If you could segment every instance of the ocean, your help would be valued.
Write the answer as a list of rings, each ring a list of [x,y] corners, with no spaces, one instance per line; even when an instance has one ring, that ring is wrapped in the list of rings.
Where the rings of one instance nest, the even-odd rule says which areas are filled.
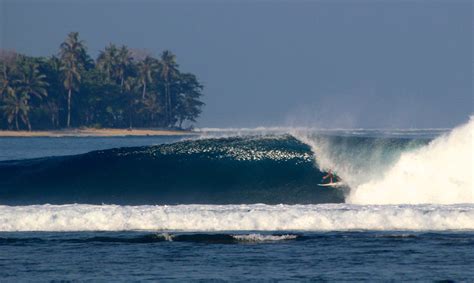
[[[0,281],[57,281],[61,280],[116,281],[248,281],[277,280],[312,281],[388,281],[474,281],[474,222],[473,147],[474,119],[454,129],[344,130],[284,129],[207,129],[193,137],[130,137],[0,138]],[[328,169],[334,171],[345,183],[338,189],[319,186]]]

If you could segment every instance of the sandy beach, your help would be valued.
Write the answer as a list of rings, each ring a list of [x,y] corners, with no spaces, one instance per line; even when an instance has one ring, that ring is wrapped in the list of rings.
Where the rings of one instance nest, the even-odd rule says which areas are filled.
[[[192,135],[196,132],[189,131],[169,130],[147,129],[109,129],[79,128],[81,129],[68,129],[64,130],[44,131],[0,131],[0,137],[84,137],[93,136],[102,137],[125,136],[159,136],[182,135]]]

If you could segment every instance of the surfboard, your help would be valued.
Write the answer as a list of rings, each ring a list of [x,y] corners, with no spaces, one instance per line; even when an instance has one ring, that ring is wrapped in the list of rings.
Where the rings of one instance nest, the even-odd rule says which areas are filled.
[[[326,187],[332,187],[337,188],[345,186],[345,183],[341,181],[340,182],[336,182],[323,184],[318,184],[319,186]]]

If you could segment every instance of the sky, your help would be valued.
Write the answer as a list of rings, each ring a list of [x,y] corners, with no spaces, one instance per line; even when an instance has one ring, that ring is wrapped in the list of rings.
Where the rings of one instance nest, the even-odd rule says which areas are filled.
[[[109,43],[124,44],[132,48],[145,49],[157,56],[167,48],[176,54],[178,63],[183,71],[195,73],[205,87],[203,100],[206,104],[197,127],[231,127],[294,126],[324,128],[450,128],[467,121],[474,112],[473,71],[473,1],[375,1],[265,1],[235,0],[208,1],[80,0],[0,0],[0,47],[35,56],[49,56],[58,52],[59,45],[70,31],[77,31],[86,43],[90,54],[94,57]]]

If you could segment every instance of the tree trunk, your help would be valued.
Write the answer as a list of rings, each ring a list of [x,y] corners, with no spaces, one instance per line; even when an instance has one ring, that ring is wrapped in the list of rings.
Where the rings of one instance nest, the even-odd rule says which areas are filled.
[[[130,99],[129,108],[129,129],[132,130],[132,103]]]
[[[171,95],[170,93],[168,99],[169,97],[169,123],[170,125],[174,125],[175,124],[171,124],[173,116],[172,113],[173,115],[172,110],[172,104]]]
[[[70,124],[71,108],[71,100],[72,90],[73,89],[69,88],[68,95],[68,109],[67,124],[67,128],[70,128]]]
[[[29,117],[28,118],[28,114],[27,113],[26,119],[28,130],[29,131],[30,131],[31,133],[32,129]]]
[[[26,117],[25,118],[28,129],[28,131],[31,131],[32,130],[30,121],[29,116],[29,112],[25,115]],[[26,100],[26,105],[28,108],[29,110],[29,100]]]
[[[169,115],[168,119],[169,121],[169,125],[171,125],[172,111],[171,99],[171,95],[169,85],[168,86],[168,99]]]
[[[143,87],[142,98],[143,101],[145,99],[146,89],[146,79],[143,83]]]
[[[165,85],[165,98],[164,96],[165,102],[165,126],[168,127],[169,121],[168,116],[169,118],[168,99],[168,91],[167,82]]]
[[[16,112],[15,115],[15,121],[16,129],[18,132],[19,128],[18,117],[18,112]]]

